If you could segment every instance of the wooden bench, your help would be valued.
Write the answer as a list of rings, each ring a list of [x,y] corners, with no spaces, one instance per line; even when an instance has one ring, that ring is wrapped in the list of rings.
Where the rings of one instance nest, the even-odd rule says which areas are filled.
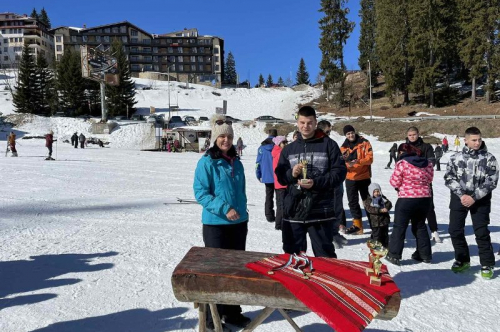
[[[192,247],[175,269],[171,279],[175,298],[181,302],[193,302],[199,310],[199,332],[205,332],[206,304],[210,306],[216,330],[222,332],[222,328],[219,316],[217,312],[216,304],[244,305],[253,306],[263,306],[264,308],[254,320],[245,328],[244,332],[252,331],[277,309],[297,332],[301,330],[283,309],[288,309],[307,312],[311,311],[279,282],[244,267],[247,263],[252,262],[275,255],[270,253],[240,251],[198,247]],[[398,314],[401,299],[400,293],[396,293],[389,300],[385,308],[377,315],[376,319],[390,320]]]

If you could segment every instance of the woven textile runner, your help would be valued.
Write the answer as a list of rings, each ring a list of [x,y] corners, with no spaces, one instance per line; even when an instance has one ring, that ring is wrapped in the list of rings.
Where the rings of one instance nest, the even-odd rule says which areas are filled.
[[[355,332],[362,331],[382,309],[387,303],[388,297],[400,291],[388,273],[386,266],[382,266],[382,286],[374,286],[369,283],[370,278],[365,274],[365,268],[369,266],[368,262],[349,261],[331,258],[311,258],[315,271],[309,279],[304,279],[302,275],[293,270],[291,266],[281,270],[276,271],[271,275],[267,274],[269,270],[281,266],[287,262],[290,256],[289,254],[281,254],[247,264],[246,267],[265,275],[280,282],[305,305],[318,315],[337,332]]]

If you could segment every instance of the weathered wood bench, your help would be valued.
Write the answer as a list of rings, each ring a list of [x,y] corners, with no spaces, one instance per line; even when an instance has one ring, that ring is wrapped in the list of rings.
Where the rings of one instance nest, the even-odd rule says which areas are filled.
[[[199,310],[199,332],[205,332],[206,304],[210,306],[216,330],[222,332],[222,327],[217,311],[216,304],[223,304],[257,306],[265,307],[259,314],[246,328],[244,332],[252,331],[277,309],[297,332],[301,330],[283,309],[288,309],[306,312],[310,310],[279,282],[244,267],[248,263],[275,255],[270,253],[240,251],[198,247],[192,247],[175,269],[171,278],[174,294],[177,300],[184,302],[193,302]],[[395,317],[399,310],[401,298],[399,292],[392,296],[383,310],[376,318],[385,320],[389,320]]]

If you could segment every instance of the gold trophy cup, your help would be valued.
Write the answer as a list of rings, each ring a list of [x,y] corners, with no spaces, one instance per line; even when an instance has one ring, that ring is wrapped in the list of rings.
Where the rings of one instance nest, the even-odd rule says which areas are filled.
[[[300,180],[300,183],[303,184],[308,184],[310,183],[310,179],[307,179],[307,169],[308,161],[305,159],[304,159],[300,161],[300,164],[303,166],[302,171],[303,179]]]
[[[366,275],[370,277],[370,284],[372,285],[381,286],[381,280],[380,275],[381,275],[380,271],[382,266],[380,259],[387,255],[388,249],[383,247],[383,246],[380,242],[372,240],[368,240],[367,245],[370,250],[369,259],[370,266],[366,269]]]

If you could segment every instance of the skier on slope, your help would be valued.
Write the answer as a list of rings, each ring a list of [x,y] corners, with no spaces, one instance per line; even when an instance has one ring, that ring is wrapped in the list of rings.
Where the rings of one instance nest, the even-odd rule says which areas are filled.
[[[76,131],[72,136],[71,139],[71,143],[73,147],[74,145],[74,148],[78,148],[78,135]]]
[[[45,145],[48,149],[49,153],[48,157],[44,160],[56,160],[52,158],[52,154],[53,136],[53,132],[51,129],[49,133],[45,135],[46,144]]]
[[[8,145],[12,153],[11,157],[18,157],[18,156],[16,148],[16,135],[12,130],[8,138]]]
[[[80,148],[84,149],[85,145],[86,138],[83,134],[82,132],[79,136]]]

